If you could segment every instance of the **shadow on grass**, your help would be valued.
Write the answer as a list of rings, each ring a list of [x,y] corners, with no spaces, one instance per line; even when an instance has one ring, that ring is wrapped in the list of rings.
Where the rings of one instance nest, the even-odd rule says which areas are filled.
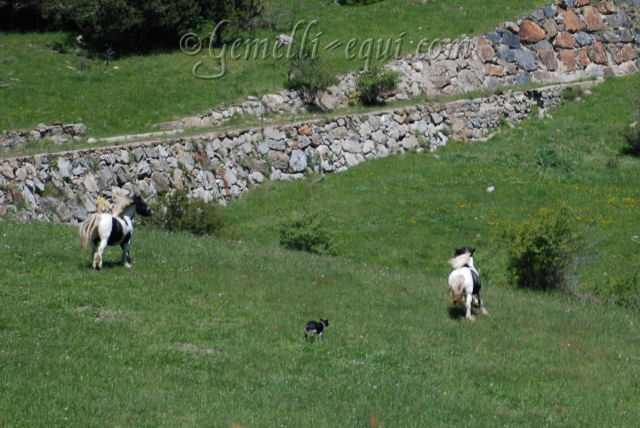
[[[465,318],[466,314],[466,309],[458,305],[454,305],[456,306],[449,306],[448,311],[450,318],[454,320],[459,320]]]

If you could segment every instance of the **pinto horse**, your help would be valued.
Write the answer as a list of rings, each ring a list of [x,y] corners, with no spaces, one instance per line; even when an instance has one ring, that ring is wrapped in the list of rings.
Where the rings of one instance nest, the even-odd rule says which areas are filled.
[[[122,249],[122,254],[121,263],[127,267],[131,267],[129,253],[129,247],[131,238],[133,231],[133,217],[136,213],[142,216],[150,216],[152,213],[151,209],[139,195],[135,195],[131,197],[119,195],[116,199],[113,215],[106,213],[94,213],[84,222],[80,226],[79,232],[83,250],[89,242],[92,242],[93,268],[98,270],[102,268],[102,254],[107,245],[120,245]]]
[[[474,268],[473,258],[474,248],[465,247],[455,250],[454,257],[448,261],[454,269],[450,274],[448,278],[448,289],[451,295],[453,305],[460,304],[464,301],[466,309],[466,318],[474,321],[474,317],[471,313],[471,306],[479,306],[481,313],[486,314],[488,313],[483,304],[480,291],[481,287],[481,283],[478,271]],[[477,301],[473,298],[477,295]]]

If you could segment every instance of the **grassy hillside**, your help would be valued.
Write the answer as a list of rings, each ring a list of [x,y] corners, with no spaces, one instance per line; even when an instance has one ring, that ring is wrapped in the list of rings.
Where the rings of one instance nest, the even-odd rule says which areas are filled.
[[[639,272],[638,243],[630,239],[640,231],[637,215],[639,160],[620,155],[623,143],[619,133],[631,121],[631,110],[625,94],[640,86],[639,76],[604,82],[593,94],[552,111],[552,120],[531,119],[483,144],[452,144],[434,154],[411,154],[369,162],[347,172],[327,176],[322,182],[267,183],[226,208],[229,240],[136,228],[131,249],[135,262],[132,270],[116,265],[120,251],[108,249],[104,271],[91,271],[89,253],[80,251],[76,229],[61,225],[0,221],[0,425],[5,426],[304,426],[494,426],[498,425],[627,426],[640,419],[639,312],[553,294],[534,293],[505,286],[503,237],[504,225],[565,205],[586,235],[576,282],[583,293]],[[456,245],[477,246],[476,263],[484,277],[486,304],[490,314],[470,323],[446,299],[447,258]],[[281,219],[302,210],[321,214],[335,235],[338,256],[317,256],[281,250],[277,245],[277,229]],[[306,320],[323,316],[331,320],[324,342],[306,343],[301,332]]]
[[[151,124],[179,118],[243,99],[250,95],[260,95],[281,89],[287,73],[287,61],[273,58],[228,60],[228,74],[216,80],[197,80],[191,72],[195,62],[202,60],[206,68],[217,65],[205,48],[198,56],[189,56],[178,51],[150,55],[119,58],[107,62],[99,55],[89,59],[84,51],[75,52],[76,46],[68,43],[76,36],[61,33],[47,34],[0,34],[0,81],[10,84],[9,88],[0,88],[0,130],[32,127],[41,122],[48,123],[57,120],[69,123],[82,121],[88,125],[90,136],[96,137],[148,131]],[[296,22],[318,20],[309,32],[311,40],[319,32],[320,53],[335,74],[357,69],[362,62],[356,58],[350,60],[345,57],[344,45],[353,38],[357,39],[356,53],[367,39],[395,40],[403,32],[402,54],[414,51],[420,39],[454,38],[463,34],[472,35],[493,29],[503,19],[513,19],[542,5],[544,1],[504,0],[488,2],[475,0],[423,1],[388,0],[366,7],[342,7],[329,0],[289,1],[266,1],[265,18],[275,24],[276,28],[243,35],[250,40],[268,38],[273,41],[279,33],[291,33]],[[335,40],[342,42],[341,49],[321,49]],[[201,37],[207,37],[214,27],[213,22]],[[302,34],[307,26],[303,24],[297,34]],[[220,50],[216,50],[213,56],[220,56]]]
[[[575,221],[575,227],[583,232],[584,242],[576,251],[574,286],[578,294],[592,294],[614,287],[627,287],[629,279],[640,273],[638,205],[640,201],[640,159],[620,154],[625,144],[621,134],[635,118],[628,94],[639,96],[640,77],[636,75],[621,79],[612,79],[593,89],[593,94],[550,111],[551,117],[541,119],[536,115],[512,129],[506,127],[486,143],[452,143],[435,153],[410,154],[368,162],[350,171],[326,177],[321,183],[268,183],[230,206],[227,213],[236,236],[262,243],[278,242],[278,227],[282,218],[306,211],[318,214],[335,234],[338,253],[351,259],[383,266],[400,266],[428,274],[440,272],[450,251],[456,246],[471,245],[478,247],[477,259],[496,284],[505,285],[505,232],[509,226],[542,213],[566,207]],[[634,294],[640,297],[640,285],[634,279]],[[492,194],[485,190],[490,186],[496,187]]]
[[[319,257],[283,251],[276,247],[224,241],[137,229],[131,252],[137,260],[131,270],[109,263],[101,273],[90,270],[88,254],[80,251],[74,229],[62,225],[0,223],[2,274],[0,289],[0,421],[3,426],[234,426],[401,426],[520,425],[625,425],[638,418],[638,314],[554,296],[490,287],[485,294],[490,315],[469,323],[448,305],[444,294],[446,271],[430,274],[401,268],[375,266],[341,257]],[[324,342],[306,343],[301,332],[305,321],[322,316],[331,318]],[[119,260],[118,250],[108,250],[107,261]]]

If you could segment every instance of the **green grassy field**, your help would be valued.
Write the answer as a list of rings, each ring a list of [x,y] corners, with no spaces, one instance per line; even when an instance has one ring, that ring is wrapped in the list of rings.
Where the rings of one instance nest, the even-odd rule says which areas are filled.
[[[203,72],[217,64],[205,49],[199,55],[189,56],[179,51],[115,59],[106,64],[103,57],[85,58],[85,52],[75,53],[75,47],[67,44],[69,34],[59,33],[35,34],[14,34],[0,33],[0,81],[10,84],[9,88],[0,88],[0,131],[32,127],[41,122],[50,123],[58,119],[66,123],[83,122],[87,124],[89,136],[98,137],[149,131],[152,124],[176,119],[244,99],[249,95],[261,95],[282,89],[288,65],[286,60],[278,60],[269,55],[267,59],[229,60],[225,77],[214,80],[199,80],[190,72],[198,59],[204,62]],[[268,2],[265,16],[276,24],[276,28],[245,35],[250,40],[268,38],[272,41],[279,33],[290,33],[296,22],[318,20],[309,33],[314,37],[319,31],[324,34],[318,38],[322,57],[336,74],[358,69],[363,62],[356,57],[350,60],[345,57],[344,46],[351,39],[357,39],[356,53],[367,39],[394,40],[403,32],[402,54],[413,52],[420,40],[473,35],[493,29],[503,19],[514,19],[545,3],[541,1],[500,1],[458,0],[450,1],[388,0],[366,7],[344,7],[327,0],[291,1]],[[321,49],[335,40],[342,41],[341,49]],[[200,35],[203,39],[214,27],[213,23],[205,34]],[[307,27],[303,23],[298,34]],[[221,54],[219,49],[213,56]]]
[[[453,142],[435,154],[413,153],[369,162],[343,173],[329,175],[319,182],[269,183],[250,192],[224,209],[228,225],[224,238],[200,237],[136,227],[131,251],[136,263],[131,270],[115,264],[120,258],[118,249],[108,249],[104,271],[91,271],[89,252],[81,252],[75,228],[53,224],[0,222],[0,425],[5,426],[390,426],[633,426],[640,418],[639,311],[598,303],[598,286],[618,283],[640,271],[639,244],[631,238],[640,233],[637,211],[640,160],[622,155],[622,131],[633,118],[626,95],[640,86],[639,76],[606,81],[590,95],[552,110],[545,121],[535,116],[485,143],[465,144]],[[577,293],[592,299],[514,289],[506,282],[503,232],[507,224],[565,206],[585,233],[585,242],[576,252],[581,263],[572,270]],[[469,322],[446,299],[447,258],[459,244],[477,247],[476,263],[483,276],[488,315]],[[335,236],[338,256],[316,256],[279,249],[277,232],[281,219],[305,210],[320,214]],[[331,323],[322,342],[304,342],[302,328],[309,318],[329,317]]]

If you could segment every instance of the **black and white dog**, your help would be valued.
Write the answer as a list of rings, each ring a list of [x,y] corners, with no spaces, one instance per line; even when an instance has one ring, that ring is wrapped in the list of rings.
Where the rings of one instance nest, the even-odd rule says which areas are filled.
[[[474,320],[474,316],[470,313],[472,304],[479,307],[482,314],[488,313],[484,307],[480,292],[481,288],[481,283],[478,271],[475,269],[473,261],[474,248],[467,247],[463,247],[455,250],[454,257],[448,261],[454,269],[450,274],[448,278],[448,289],[451,295],[453,305],[460,304],[464,301],[466,309],[466,318],[470,320]],[[477,295],[477,304],[473,297]]]
[[[314,334],[318,336],[323,340],[323,333],[325,328],[329,326],[329,319],[322,319],[321,317],[320,322],[311,320],[306,323],[304,335],[306,340],[310,331],[311,335],[311,339],[313,342],[313,336]]]

